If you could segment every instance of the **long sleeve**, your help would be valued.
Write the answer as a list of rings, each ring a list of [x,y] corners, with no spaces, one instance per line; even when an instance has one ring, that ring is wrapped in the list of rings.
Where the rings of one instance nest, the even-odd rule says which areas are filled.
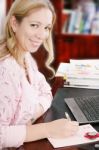
[[[25,125],[12,125],[15,116],[14,116],[20,95],[20,91],[18,86],[20,85],[16,84],[15,83],[15,82],[18,83],[17,81],[14,81],[12,75],[10,75],[7,71],[7,69],[3,66],[5,65],[0,64],[0,149],[3,149],[5,147],[17,147],[23,144],[23,143],[25,139],[26,133],[26,129]],[[14,73],[13,76],[15,76]]]
[[[0,150],[4,149],[2,148],[13,147],[18,147],[23,144],[24,140],[25,142],[26,132],[26,126],[25,125],[21,125],[17,126],[19,125],[14,126],[16,125],[12,126],[6,125],[7,126],[1,125],[0,126]]]

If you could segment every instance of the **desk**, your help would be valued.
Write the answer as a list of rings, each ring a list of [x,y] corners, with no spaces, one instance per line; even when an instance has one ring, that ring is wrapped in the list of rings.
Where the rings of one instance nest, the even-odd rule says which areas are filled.
[[[83,94],[90,95],[88,94],[93,95],[94,95],[98,94],[99,90],[91,90],[85,89],[81,90],[80,88],[72,88],[72,90],[69,89],[71,88],[59,88],[57,92],[54,97],[54,102],[53,100],[52,106],[46,113],[46,114],[39,119],[37,123],[40,122],[46,122],[56,119],[60,118],[65,117],[64,112],[68,110],[64,104],[64,97],[68,97],[80,95],[85,95]],[[42,140],[34,142],[24,144],[24,147],[23,145],[22,150],[54,150],[54,149],[47,139],[43,139],[45,140]],[[56,150],[94,150],[94,148],[93,144],[89,145],[79,146],[73,147],[69,147],[59,148]],[[94,125],[95,128],[98,129],[99,129],[99,124]],[[71,116],[72,118],[73,120],[73,116]]]

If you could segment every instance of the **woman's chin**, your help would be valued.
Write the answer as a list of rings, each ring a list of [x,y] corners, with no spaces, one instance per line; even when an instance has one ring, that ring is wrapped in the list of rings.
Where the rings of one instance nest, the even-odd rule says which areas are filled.
[[[33,48],[29,50],[30,53],[34,53],[37,52],[38,48]]]

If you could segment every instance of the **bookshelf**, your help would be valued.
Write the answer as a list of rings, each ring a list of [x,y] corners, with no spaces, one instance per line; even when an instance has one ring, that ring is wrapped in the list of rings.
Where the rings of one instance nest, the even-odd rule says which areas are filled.
[[[58,17],[57,18],[57,19],[54,31],[54,38],[55,56],[55,60],[53,64],[56,70],[60,62],[69,62],[70,59],[85,59],[89,58],[94,59],[99,58],[99,36],[94,34],[76,34],[72,33],[70,34],[66,33],[62,33],[62,29],[64,24],[64,22],[66,19],[66,14],[63,13],[64,8],[69,7],[69,9],[72,9],[76,7],[79,2],[79,0],[58,0],[58,3],[57,0],[51,0],[54,6]],[[99,1],[95,0],[94,3],[98,2]]]

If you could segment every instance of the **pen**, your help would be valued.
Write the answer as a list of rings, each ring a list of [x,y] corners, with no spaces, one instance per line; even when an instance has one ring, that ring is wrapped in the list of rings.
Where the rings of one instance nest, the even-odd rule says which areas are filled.
[[[94,147],[97,149],[99,149],[99,144],[95,144]]]
[[[71,119],[68,113],[66,111],[65,113],[65,117],[69,120],[71,120]]]

